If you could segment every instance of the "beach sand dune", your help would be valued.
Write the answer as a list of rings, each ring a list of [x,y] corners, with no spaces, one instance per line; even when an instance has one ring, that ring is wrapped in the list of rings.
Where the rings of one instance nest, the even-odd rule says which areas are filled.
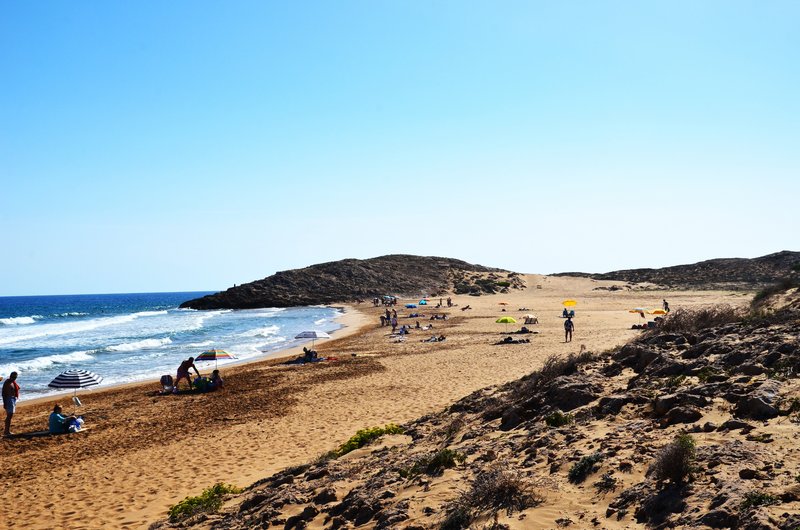
[[[304,463],[337,446],[359,429],[389,423],[402,423],[443,408],[479,388],[513,380],[539,367],[547,356],[576,352],[581,345],[597,352],[625,343],[638,332],[630,329],[639,317],[626,311],[634,306],[657,308],[666,296],[673,308],[725,303],[745,304],[750,298],[742,293],[711,291],[684,291],[594,290],[614,283],[575,278],[526,275],[527,290],[488,296],[454,296],[457,307],[436,309],[432,305],[415,309],[426,317],[403,318],[409,311],[399,305],[400,323],[434,324],[433,331],[414,331],[401,343],[388,336],[390,328],[378,326],[381,309],[361,304],[348,310],[345,329],[332,340],[316,344],[321,356],[337,356],[339,361],[300,366],[285,366],[272,359],[226,369],[226,390],[210,394],[157,396],[157,382],[86,393],[81,411],[91,428],[86,433],[56,437],[3,439],[1,443],[0,501],[4,507],[4,524],[33,529],[64,528],[146,528],[151,521],[164,517],[169,506],[219,481],[245,486],[287,466]],[[504,336],[505,327],[494,320],[507,314],[518,319],[530,312],[540,317],[528,344],[493,345]],[[21,405],[13,425],[17,433],[45,428],[53,399]],[[564,344],[561,300],[577,299],[574,341]],[[445,342],[419,342],[433,334],[447,336]],[[448,320],[428,320],[432,313],[448,314]]]

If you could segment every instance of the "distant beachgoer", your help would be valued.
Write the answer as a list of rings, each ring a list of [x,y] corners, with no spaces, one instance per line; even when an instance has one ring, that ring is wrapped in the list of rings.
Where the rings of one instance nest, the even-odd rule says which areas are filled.
[[[68,416],[62,415],[62,408],[59,404],[55,404],[53,411],[50,415],[48,429],[51,434],[62,434],[70,432],[69,428],[71,424],[76,424],[78,419],[75,415]]]
[[[416,329],[421,329],[421,326],[419,321],[417,319],[415,326]]]
[[[397,312],[394,308],[391,313],[392,314],[392,318],[397,318]]]
[[[189,372],[190,369],[194,369],[198,377],[200,377],[200,373],[194,363],[194,357],[189,357],[188,359],[183,361],[179,367],[177,371],[177,376],[174,382],[174,392],[177,393],[180,380],[185,378],[189,385],[191,391],[192,387],[192,383]]]
[[[565,307],[562,313],[562,317],[564,318],[568,318],[569,316],[569,312],[567,308]]]
[[[452,307],[452,301],[451,297],[448,297],[447,300],[447,305],[448,307]]]
[[[15,371],[10,374],[8,379],[3,383],[2,390],[2,395],[3,407],[6,413],[4,429],[4,436],[10,436],[14,434],[10,430],[12,418],[15,412],[17,400],[19,399],[19,393],[20,387],[16,380],[19,374]]]
[[[212,390],[220,389],[224,387],[224,382],[220,375],[219,369],[215,369],[212,373],[210,380],[210,385]]]
[[[392,333],[394,333],[396,330],[398,323],[398,322],[396,317],[392,317],[391,322],[392,329]]]
[[[664,299],[662,300],[663,304],[663,310],[668,313],[669,313],[670,310],[668,302]]]
[[[381,327],[384,327],[386,324],[386,317],[382,315],[380,317]]]
[[[574,324],[571,318],[567,318],[564,323],[565,335],[565,342],[571,342],[574,328]]]

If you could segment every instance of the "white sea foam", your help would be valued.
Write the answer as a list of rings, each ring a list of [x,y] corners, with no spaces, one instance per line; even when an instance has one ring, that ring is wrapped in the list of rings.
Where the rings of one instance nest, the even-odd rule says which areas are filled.
[[[81,316],[85,316],[89,314],[90,313],[82,312],[64,312],[66,313],[61,313],[54,316],[61,317],[68,317]]]
[[[314,325],[320,325],[328,321],[328,319],[326,318],[322,318],[315,321],[314,320]]]
[[[150,317],[160,315],[166,315],[168,311],[148,311],[110,317],[106,317],[74,322],[43,324],[36,326],[29,331],[22,333],[13,333],[0,335],[0,345],[13,343],[45,337],[58,336],[77,333],[82,333],[100,328],[127,323],[142,317]]]
[[[246,331],[238,335],[244,337],[269,337],[277,334],[280,329],[280,327],[276,325],[272,325],[261,328],[258,328]]]
[[[31,316],[0,318],[0,324],[9,326],[20,325],[27,325],[35,323],[36,320],[44,317],[37,315],[33,315]]]
[[[128,343],[124,343],[107,347],[106,349],[110,351],[121,352],[136,351],[136,350],[157,348],[172,343],[172,339],[168,338],[156,339],[146,339],[139,341]]]
[[[92,354],[92,350],[87,351],[78,351],[67,354],[63,354],[44,356],[17,362],[8,363],[0,365],[0,373],[6,374],[15,371],[27,372],[46,369],[56,364],[65,364],[77,362],[93,360]]]

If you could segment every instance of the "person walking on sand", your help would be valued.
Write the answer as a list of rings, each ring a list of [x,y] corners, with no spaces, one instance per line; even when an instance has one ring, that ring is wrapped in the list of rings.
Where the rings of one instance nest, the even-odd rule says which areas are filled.
[[[663,304],[663,310],[667,313],[669,313],[670,310],[668,302],[664,299],[662,300]]]
[[[174,391],[177,393],[179,383],[181,379],[185,378],[189,385],[190,391],[193,387],[192,382],[190,376],[189,370],[194,369],[198,377],[200,377],[200,373],[194,363],[194,357],[189,357],[188,359],[183,361],[180,365],[177,371],[177,376],[174,382]]]
[[[16,409],[16,403],[19,397],[19,385],[16,381],[18,374],[17,372],[11,372],[8,379],[3,383],[2,390],[2,395],[3,407],[6,413],[4,428],[4,436],[12,436],[13,434],[10,430],[12,418]]]
[[[571,342],[574,328],[574,324],[570,316],[564,321],[565,337],[565,342]]]

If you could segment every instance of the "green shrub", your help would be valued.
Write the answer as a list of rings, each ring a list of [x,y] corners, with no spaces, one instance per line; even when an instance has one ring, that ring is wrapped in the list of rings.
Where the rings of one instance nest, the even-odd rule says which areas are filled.
[[[424,473],[431,475],[440,474],[443,470],[455,467],[466,460],[466,455],[457,451],[446,448],[440,450],[431,456],[422,458],[416,461],[412,467],[406,470],[401,471],[400,475],[406,478]]]
[[[230,494],[241,493],[241,489],[231,485],[222,483],[218,483],[202,491],[201,496],[188,497],[183,500],[169,509],[169,520],[174,523],[202,512],[216,512],[222,505],[224,496]]]
[[[394,424],[387,424],[386,426],[369,428],[360,430],[346,442],[333,452],[334,458],[342,456],[352,451],[360,448],[380,437],[387,434],[401,434],[404,432],[402,428]]]
[[[768,493],[757,491],[751,491],[746,494],[741,504],[741,508],[744,510],[761,506],[767,506],[779,504],[778,498]]]
[[[511,282],[505,281],[497,281],[496,284],[497,286],[502,287],[506,287],[506,288],[511,286]]]
[[[555,411],[549,415],[544,418],[545,423],[549,426],[555,428],[564,426],[573,423],[574,419],[573,414],[565,414],[560,411]]]
[[[694,470],[694,462],[696,450],[695,442],[691,435],[685,434],[677,435],[674,440],[662,448],[657,454],[653,463],[648,470],[648,475],[652,476],[658,482],[669,480],[673,484],[681,484],[691,479],[691,476]]]
[[[572,466],[568,474],[568,478],[571,483],[577,484],[583,482],[589,474],[596,470],[596,464],[603,459],[603,455],[600,453],[596,453],[582,458]]]

